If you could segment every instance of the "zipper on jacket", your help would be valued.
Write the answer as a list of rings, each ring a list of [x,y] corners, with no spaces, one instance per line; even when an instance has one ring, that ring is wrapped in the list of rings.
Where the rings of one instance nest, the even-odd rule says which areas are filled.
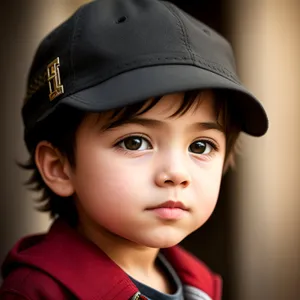
[[[133,300],[149,300],[139,292],[138,292],[130,299]]]

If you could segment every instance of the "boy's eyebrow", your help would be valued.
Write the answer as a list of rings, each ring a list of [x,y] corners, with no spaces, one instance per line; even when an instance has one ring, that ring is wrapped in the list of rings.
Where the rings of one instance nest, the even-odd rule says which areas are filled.
[[[138,124],[146,127],[159,128],[163,127],[165,123],[162,121],[154,119],[135,117],[136,118],[129,119],[124,122],[121,123],[124,124]],[[216,130],[225,133],[223,126],[216,122],[197,122],[188,126],[188,129],[191,130],[199,129],[200,130]]]
[[[198,122],[191,125],[191,128],[195,128],[195,129],[199,128],[201,130],[215,130],[219,131],[223,133],[225,133],[225,131],[224,127],[220,124],[216,122]]]

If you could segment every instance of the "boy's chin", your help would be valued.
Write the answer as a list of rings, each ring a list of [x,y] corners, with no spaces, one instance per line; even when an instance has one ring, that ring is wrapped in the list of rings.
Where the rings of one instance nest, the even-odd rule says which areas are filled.
[[[165,231],[163,227],[156,230],[148,230],[150,231],[145,230],[143,235],[139,234],[135,236],[127,237],[132,242],[139,245],[150,248],[156,248],[156,249],[173,247],[178,244],[184,239],[192,232],[197,228],[178,228],[174,227],[170,227]]]
[[[183,240],[181,240],[177,242],[168,242],[156,244],[153,248],[161,249],[168,248],[175,246],[181,242]]]
[[[180,243],[185,237],[170,237],[170,236],[163,239],[149,240],[143,242],[143,245],[150,248],[154,248],[159,249],[172,247]]]

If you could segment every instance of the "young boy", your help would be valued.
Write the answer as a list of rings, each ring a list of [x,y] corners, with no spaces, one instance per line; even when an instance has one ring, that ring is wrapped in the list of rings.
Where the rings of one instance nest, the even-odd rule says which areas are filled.
[[[25,142],[31,157],[25,168],[34,171],[29,183],[34,185],[36,190],[42,191],[41,210],[50,212],[54,220],[48,233],[24,238],[15,245],[4,263],[2,270],[4,281],[0,291],[0,298],[4,300],[71,299],[97,300],[156,299],[221,300],[221,279],[193,256],[176,245],[192,232],[202,226],[213,212],[218,196],[221,177],[232,161],[235,144],[241,130],[253,136],[261,136],[267,131],[268,121],[264,110],[257,100],[242,86],[236,74],[232,51],[227,41],[211,29],[168,2],[153,0],[97,0],[85,5],[43,40],[37,51],[30,71],[26,98],[22,111],[25,129]]]

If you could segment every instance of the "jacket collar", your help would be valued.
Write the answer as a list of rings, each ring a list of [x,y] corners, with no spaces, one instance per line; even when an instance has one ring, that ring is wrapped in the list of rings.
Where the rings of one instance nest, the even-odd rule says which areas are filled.
[[[163,249],[162,252],[166,257],[173,267],[184,285],[192,286],[202,291],[208,295],[211,299],[216,300],[221,299],[222,285],[222,281],[220,277],[209,270],[207,266],[191,254],[186,251],[178,246],[174,246],[174,247]]]
[[[104,252],[91,242],[85,239],[66,223],[59,219],[53,223],[48,234],[44,235],[37,235],[27,238],[22,239],[10,253],[3,267],[4,275],[6,269],[11,269],[20,265],[25,265],[41,269],[49,274],[62,284],[80,299],[91,300],[105,299],[106,300],[120,300],[129,299],[139,291],[124,271],[109,258]],[[172,265],[184,285],[190,285],[202,290],[213,299],[218,299],[216,295],[218,287],[220,288],[220,279],[210,272],[202,263],[179,247],[177,246],[162,250],[163,254]]]

